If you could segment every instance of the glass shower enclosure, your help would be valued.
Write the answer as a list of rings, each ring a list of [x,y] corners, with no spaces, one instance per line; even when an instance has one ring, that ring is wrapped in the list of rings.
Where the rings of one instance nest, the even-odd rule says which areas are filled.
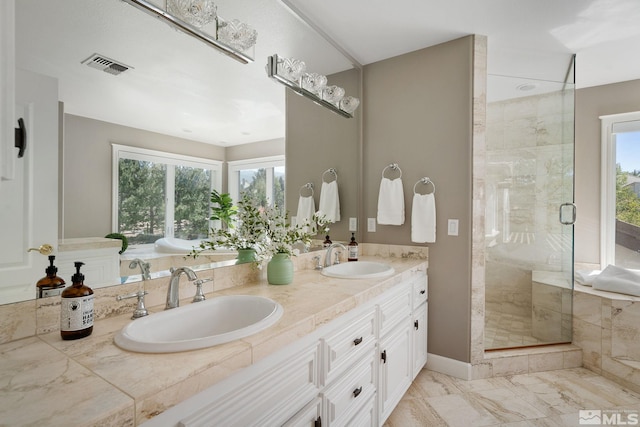
[[[572,342],[573,244],[574,196],[574,83],[548,81],[489,75],[487,92],[485,249],[485,349],[489,350]]]

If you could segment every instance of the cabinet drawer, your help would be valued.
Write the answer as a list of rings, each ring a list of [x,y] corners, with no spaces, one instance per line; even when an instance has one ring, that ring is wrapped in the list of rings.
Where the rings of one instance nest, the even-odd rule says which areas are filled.
[[[418,307],[424,302],[428,299],[428,277],[426,275],[415,279],[413,283],[413,311]]]
[[[352,369],[345,374],[340,380],[330,387],[322,394],[324,411],[323,418],[323,426],[339,426],[348,425],[350,421],[354,416],[369,400],[376,392],[376,378],[377,358],[371,356],[367,356]]]
[[[379,337],[382,337],[397,324],[410,317],[412,308],[411,302],[412,292],[413,292],[411,283],[409,282],[393,290],[385,301],[379,304],[380,315],[379,318],[380,325]]]
[[[351,319],[344,328],[335,331],[321,340],[321,346],[323,354],[322,385],[330,384],[334,379],[340,375],[351,365],[363,355],[368,352],[372,352],[375,345],[376,334],[375,325],[375,307],[371,307],[355,319]]]
[[[372,395],[369,400],[365,404],[348,423],[348,427],[374,427],[378,425],[377,420],[376,395]]]
[[[253,426],[281,425],[287,421],[316,396],[319,390],[317,378],[318,368],[319,345],[317,344],[302,350],[283,361],[276,366],[263,372],[259,375],[238,383],[232,388],[226,388],[221,382],[214,387],[223,394],[212,393],[209,399],[211,403],[193,414],[181,419],[182,427],[204,427],[219,425],[244,427]]]

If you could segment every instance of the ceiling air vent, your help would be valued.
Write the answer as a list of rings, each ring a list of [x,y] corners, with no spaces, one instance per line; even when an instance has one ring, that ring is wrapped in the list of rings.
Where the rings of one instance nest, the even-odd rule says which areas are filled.
[[[111,59],[99,54],[93,54],[93,55],[81,62],[91,67],[115,75],[117,75],[129,69],[133,69],[133,67],[128,66]]]

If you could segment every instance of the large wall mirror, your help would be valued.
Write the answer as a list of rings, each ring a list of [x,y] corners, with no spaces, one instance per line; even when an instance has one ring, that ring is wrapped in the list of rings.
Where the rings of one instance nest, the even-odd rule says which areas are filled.
[[[59,210],[58,238],[101,237],[112,231],[112,143],[222,161],[218,181],[224,191],[227,187],[226,161],[267,154],[282,141],[285,148],[280,154],[295,157],[286,161],[287,209],[294,215],[300,186],[314,179],[319,189],[324,169],[338,168],[340,187],[353,203],[344,202],[342,220],[333,226],[340,231],[339,241],[347,238],[346,229],[349,217],[357,217],[357,183],[360,113],[352,119],[340,117],[305,99],[295,96],[304,106],[291,115],[286,114],[292,106],[284,87],[267,78],[265,67],[269,55],[277,54],[305,61],[308,70],[329,76],[330,84],[345,84],[349,94],[360,98],[360,73],[351,60],[304,21],[286,4],[277,0],[216,0],[218,14],[226,19],[237,19],[256,28],[258,35],[254,50],[248,53],[255,61],[246,65],[235,61],[212,48],[119,0],[90,1],[82,0],[18,0],[16,4],[16,68],[56,78],[61,111]],[[340,129],[340,144],[353,144],[354,150],[324,150],[331,155],[317,164],[319,171],[309,171],[306,163],[294,161],[307,146],[317,150],[318,139],[305,137],[317,128]],[[88,66],[84,62],[95,53],[129,68],[117,75]],[[32,253],[30,262],[41,272],[28,280],[38,280],[47,264],[46,257]],[[342,175],[343,165],[353,165],[348,175]],[[201,29],[206,32],[216,31],[212,24]],[[165,0],[153,0],[159,6],[165,8]],[[295,125],[295,132],[288,128],[290,123]]]

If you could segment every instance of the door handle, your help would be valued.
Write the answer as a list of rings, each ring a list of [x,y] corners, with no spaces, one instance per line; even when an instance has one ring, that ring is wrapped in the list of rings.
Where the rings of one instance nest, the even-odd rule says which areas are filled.
[[[15,129],[15,139],[14,146],[19,149],[18,158],[22,158],[26,149],[27,143],[27,139],[26,130],[23,118],[19,118],[18,123],[19,127]]]
[[[29,248],[27,252],[36,251],[43,255],[50,255],[53,251],[53,246],[45,243],[38,248]]]
[[[575,223],[576,219],[576,207],[574,203],[568,202],[560,205],[559,212],[559,220],[561,224],[566,225],[571,225]],[[565,218],[564,212],[567,207],[571,207],[571,219],[567,220],[563,218]]]

